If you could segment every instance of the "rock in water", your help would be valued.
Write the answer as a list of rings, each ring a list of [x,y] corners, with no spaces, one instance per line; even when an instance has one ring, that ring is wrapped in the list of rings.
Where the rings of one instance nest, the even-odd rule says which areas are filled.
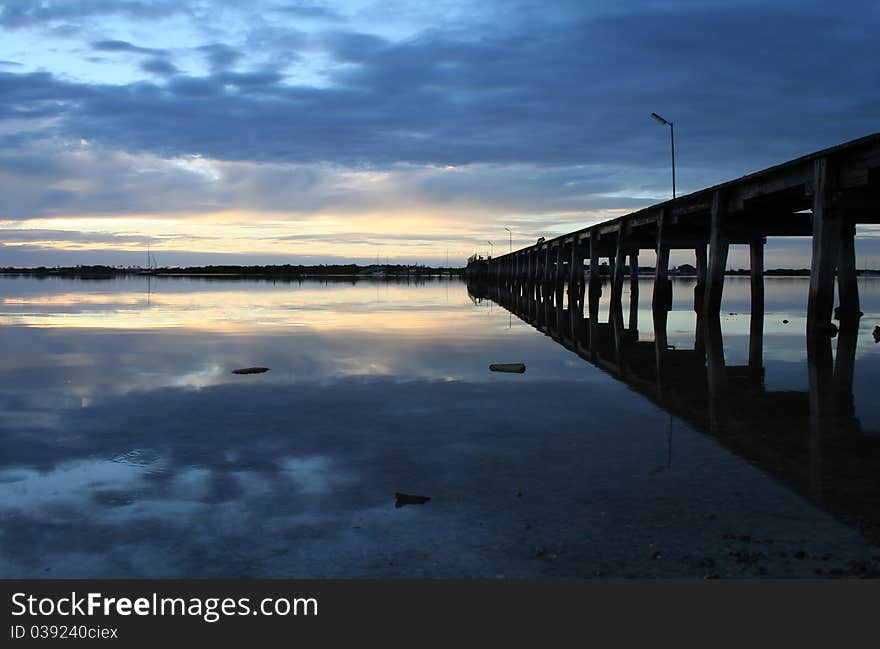
[[[236,369],[231,372],[234,374],[255,374],[267,372],[271,368],[261,367],[250,367],[246,368]]]
[[[395,507],[399,508],[406,505],[420,505],[429,501],[430,497],[406,494],[397,492],[395,494]]]
[[[490,364],[489,369],[494,372],[521,373],[524,373],[526,369],[524,363],[508,363],[504,364]]]

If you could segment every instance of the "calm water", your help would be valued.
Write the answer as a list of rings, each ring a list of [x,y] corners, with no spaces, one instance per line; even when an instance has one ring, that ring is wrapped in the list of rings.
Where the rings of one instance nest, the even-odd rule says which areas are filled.
[[[751,356],[748,280],[727,278],[720,332],[710,333],[700,355],[689,282],[676,281],[674,309],[663,326],[650,312],[650,282],[641,283],[642,306],[633,322],[625,300],[622,326],[603,302],[592,357],[578,313],[469,288],[459,281],[288,283],[139,278],[104,281],[2,278],[0,313],[0,577],[612,577],[799,576],[872,574],[877,568],[880,521],[880,349],[870,333],[880,321],[880,279],[860,281],[864,315],[857,336],[842,336],[808,351],[804,335],[807,279],[767,279],[761,356]],[[524,362],[525,374],[498,374],[486,369],[495,362]],[[431,497],[428,503],[395,508],[395,491]],[[240,376],[230,371],[247,366],[270,367],[266,374]]]

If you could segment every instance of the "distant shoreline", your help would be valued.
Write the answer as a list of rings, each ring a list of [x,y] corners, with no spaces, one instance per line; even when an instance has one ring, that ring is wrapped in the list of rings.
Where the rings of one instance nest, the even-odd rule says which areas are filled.
[[[101,278],[149,276],[160,277],[182,277],[280,279],[330,278],[347,279],[396,279],[457,276],[464,275],[464,268],[455,268],[393,265],[381,266],[333,265],[299,266],[286,265],[278,266],[235,266],[167,267],[150,269],[133,267],[123,268],[100,265],[81,265],[70,267],[32,267],[28,268],[12,267],[0,268],[0,275],[22,275],[44,277],[78,277]]]
[[[439,277],[465,277],[466,268],[453,268],[414,266],[360,266],[354,265],[302,266],[218,266],[146,269],[142,268],[121,268],[99,265],[83,265],[71,267],[10,267],[0,268],[0,276],[73,277],[102,278],[150,276],[155,277],[191,277],[235,279],[280,279],[287,280],[310,279],[397,279]],[[809,277],[810,269],[777,268],[764,270],[764,277]],[[696,277],[695,268],[686,266],[669,269],[669,277]],[[750,276],[750,269],[730,269],[725,272],[725,276]],[[857,276],[880,276],[880,269],[858,269]],[[639,277],[651,277],[654,273],[654,267],[642,266],[638,269]],[[608,275],[608,268],[604,264],[600,269],[600,274],[604,277]],[[630,274],[627,266],[625,274]]]

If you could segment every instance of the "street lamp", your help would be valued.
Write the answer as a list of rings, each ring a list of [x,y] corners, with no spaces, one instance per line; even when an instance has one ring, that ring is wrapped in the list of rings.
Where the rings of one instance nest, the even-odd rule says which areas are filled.
[[[672,172],[672,195],[674,201],[676,197],[675,182],[675,164],[674,141],[674,126],[672,122],[665,119],[653,111],[650,116],[661,124],[670,126],[671,146]]]
[[[487,242],[490,246],[490,258],[493,257],[494,257],[494,245],[491,241],[487,241]]]
[[[512,253],[512,232],[509,228],[505,227],[504,228],[507,232],[508,230],[509,236],[509,253]]]

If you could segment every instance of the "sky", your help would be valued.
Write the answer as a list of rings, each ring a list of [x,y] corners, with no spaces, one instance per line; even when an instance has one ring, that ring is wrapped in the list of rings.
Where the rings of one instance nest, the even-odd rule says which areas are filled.
[[[880,60],[876,50],[880,5],[875,0],[834,3],[799,0],[668,0],[473,0],[307,2],[292,0],[0,0],[0,267],[80,264],[145,265],[149,248],[160,265],[376,262],[460,265],[472,252],[501,253],[670,198],[669,132],[648,116],[653,110],[675,123],[677,187],[680,195],[880,130]],[[769,240],[766,267],[808,265],[808,243],[805,239]],[[859,227],[856,263],[880,267],[880,234]],[[746,252],[734,248],[729,266],[748,266]]]

